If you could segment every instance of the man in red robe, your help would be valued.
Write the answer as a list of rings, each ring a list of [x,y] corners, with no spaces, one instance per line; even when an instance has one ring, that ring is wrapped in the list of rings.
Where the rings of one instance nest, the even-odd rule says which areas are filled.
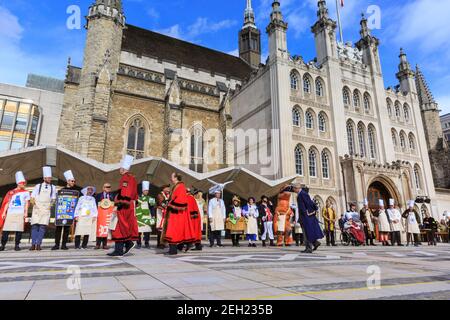
[[[188,197],[185,185],[182,181],[181,175],[173,172],[171,179],[173,186],[170,199],[168,203],[164,227],[162,238],[169,244],[169,250],[168,255],[176,255],[178,251],[177,245],[194,242],[196,237],[192,233],[190,229],[190,222],[188,204]]]
[[[107,255],[110,256],[123,256],[128,254],[135,245],[134,242],[138,240],[139,233],[137,220],[135,214],[135,202],[138,198],[137,183],[136,179],[129,171],[134,158],[130,156],[126,156],[123,162],[120,170],[121,178],[119,186],[119,190],[115,198],[115,203],[117,207],[117,223],[114,230],[112,230],[112,240],[115,241],[115,251]]]
[[[189,190],[187,195],[188,199],[188,204],[189,220],[188,218],[189,226],[189,231],[192,237],[194,237],[194,241],[187,244],[186,251],[190,250],[190,249],[194,243],[196,251],[201,251],[202,247],[201,243],[202,237],[201,219],[202,219],[198,205],[198,204],[193,194],[195,194],[195,190],[193,191]]]

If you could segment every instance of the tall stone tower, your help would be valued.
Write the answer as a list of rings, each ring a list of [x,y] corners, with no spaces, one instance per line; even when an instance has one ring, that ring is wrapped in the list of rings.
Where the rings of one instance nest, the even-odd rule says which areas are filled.
[[[416,70],[416,87],[419,99],[425,136],[427,144],[435,186],[439,188],[450,188],[450,149],[446,140],[444,137],[439,116],[440,111],[436,102],[428,86],[425,77],[417,65]]]
[[[318,11],[317,13],[318,19],[311,29],[314,35],[315,39],[315,43],[317,56],[317,60],[319,64],[323,64],[327,59],[332,58],[337,58],[337,50],[336,45],[335,30],[337,26],[336,22],[329,18],[329,13],[328,9],[326,5],[326,1],[322,0],[318,2]]]
[[[280,1],[274,0],[272,4],[272,11],[270,17],[270,22],[266,29],[266,31],[269,36],[269,59],[273,60],[277,57],[288,58],[287,43],[287,34],[288,24],[284,21],[280,6]]]
[[[240,58],[247,62],[252,68],[258,68],[261,62],[261,33],[257,28],[255,22],[255,17],[253,8],[251,0],[247,0],[247,6],[245,10],[244,19],[244,24],[242,29],[239,33],[239,54]]]
[[[112,88],[114,87],[118,70],[122,41],[123,30],[125,26],[125,20],[121,0],[97,0],[89,9],[87,17],[87,36],[83,64],[78,92],[78,97],[72,129],[73,141],[69,148],[82,155],[98,161],[104,161],[105,144],[107,140],[107,124],[111,104]]]

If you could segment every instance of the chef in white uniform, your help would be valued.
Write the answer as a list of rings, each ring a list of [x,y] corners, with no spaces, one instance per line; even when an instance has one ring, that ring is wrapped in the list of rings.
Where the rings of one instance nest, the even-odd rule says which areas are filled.
[[[31,195],[31,203],[33,206],[33,210],[31,220],[31,232],[32,244],[30,251],[36,250],[40,252],[43,239],[50,221],[51,209],[52,205],[55,203],[57,194],[56,186],[52,185],[52,171],[51,167],[43,167],[43,183],[36,185]]]
[[[418,213],[414,210],[415,202],[414,200],[410,200],[408,203],[408,209],[404,212],[403,217],[406,221],[405,226],[406,224],[407,240],[407,246],[414,241],[414,246],[418,247],[420,242],[419,239],[420,232],[418,220]]]
[[[389,246],[388,237],[388,236],[391,231],[391,229],[390,225],[384,205],[384,200],[380,198],[379,203],[379,210],[373,215],[377,218],[378,222],[379,241],[384,245],[382,246]]]
[[[88,186],[80,192],[84,195],[79,198],[75,211],[76,226],[75,233],[75,249],[86,249],[90,238],[96,238],[96,225],[98,214],[98,210],[96,202],[94,195],[96,189],[92,186]],[[83,236],[83,240],[81,248],[80,247],[81,239]]]
[[[394,199],[390,199],[389,202],[389,207],[387,210],[387,214],[388,214],[391,226],[391,242],[394,246],[396,242],[398,246],[403,246],[401,242],[401,232],[403,231],[402,222],[402,216],[400,212],[396,207],[395,209],[395,203]]]
[[[15,251],[20,251],[20,242],[24,231],[25,219],[27,218],[30,199],[30,193],[25,189],[26,185],[26,180],[23,173],[19,171],[15,175],[17,187],[9,192],[5,198],[8,197],[10,200],[6,203],[2,205],[2,209],[6,206],[5,210],[1,212],[2,216],[2,221],[4,221],[0,251],[4,251],[10,232],[15,232]]]
[[[226,211],[225,204],[221,197],[221,191],[216,190],[215,193],[215,197],[209,201],[208,208],[208,214],[211,230],[210,243],[210,247],[214,246],[215,239],[218,247],[224,247],[221,243],[221,234],[223,230],[225,230]]]

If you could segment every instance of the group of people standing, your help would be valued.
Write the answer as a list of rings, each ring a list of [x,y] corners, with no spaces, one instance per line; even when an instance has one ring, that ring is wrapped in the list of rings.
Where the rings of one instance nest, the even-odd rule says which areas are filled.
[[[238,196],[233,196],[231,206],[225,206],[222,189],[215,187],[213,196],[207,204],[200,190],[186,188],[181,175],[175,172],[170,176],[170,184],[163,186],[155,198],[150,195],[150,181],[141,181],[142,193],[138,195],[138,183],[130,171],[133,157],[125,156],[120,169],[119,189],[113,193],[111,183],[105,183],[101,192],[97,193],[94,186],[86,186],[80,191],[76,186],[76,180],[71,170],[64,172],[66,186],[59,190],[52,183],[52,168],[43,167],[43,182],[35,186],[31,194],[26,188],[26,180],[22,172],[16,172],[17,187],[7,193],[0,208],[0,229],[2,233],[0,250],[4,252],[10,233],[15,232],[15,250],[19,252],[21,239],[27,222],[31,225],[31,251],[41,251],[43,240],[50,222],[53,208],[55,213],[55,243],[52,250],[68,250],[69,235],[73,232],[75,249],[87,249],[89,241],[96,241],[95,249],[108,250],[108,240],[114,241],[114,250],[108,256],[125,256],[134,248],[150,248],[150,238],[153,231],[157,233],[157,248],[169,247],[167,254],[174,255],[181,251],[202,250],[202,235],[206,225],[210,246],[223,247],[221,239],[226,231],[230,234],[233,247],[240,247],[241,236],[246,238],[249,247],[256,247],[261,234],[262,246],[290,246],[295,242],[297,246],[305,245],[304,253],[312,253],[322,244],[318,241],[325,237],[328,246],[336,246],[335,233],[338,225],[357,244],[375,245],[374,240],[378,239],[383,245],[402,245],[400,233],[406,228],[408,244],[420,245],[419,215],[414,210],[414,201],[409,202],[409,207],[402,215],[395,205],[394,200],[390,199],[388,210],[384,206],[384,201],[380,200],[378,210],[372,212],[366,199],[363,207],[358,214],[355,204],[350,204],[350,209],[338,220],[336,212],[331,203],[327,202],[321,213],[324,222],[322,228],[318,218],[319,208],[309,195],[308,188],[299,184],[284,186],[278,193],[276,207],[267,196],[262,196],[258,204],[254,197],[250,197],[244,206]],[[424,224],[430,224],[430,230],[434,230],[434,219],[428,216],[424,220]],[[28,211],[31,204],[33,214],[28,219]]]

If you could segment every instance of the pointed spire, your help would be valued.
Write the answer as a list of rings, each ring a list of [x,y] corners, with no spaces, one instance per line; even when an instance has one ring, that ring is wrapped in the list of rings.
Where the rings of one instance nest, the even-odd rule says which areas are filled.
[[[321,20],[328,20],[329,16],[329,12],[327,7],[326,2],[325,0],[322,0],[318,1],[318,10],[317,15],[320,21]]]
[[[367,18],[366,18],[364,13],[361,14],[362,17],[360,23],[361,27],[360,32],[361,38],[363,39],[371,35],[370,29],[369,29],[367,21]]]
[[[271,21],[278,21],[283,22],[283,18],[280,7],[280,3],[278,0],[274,0],[272,4],[272,10],[271,17]]]
[[[434,98],[423,74],[419,68],[418,64],[416,67],[416,84],[419,100],[421,107],[427,105],[436,105],[436,109],[437,108],[437,104]]]
[[[410,65],[407,59],[407,56],[403,49],[404,48],[400,48],[400,53],[399,57],[400,59],[399,70],[400,72],[405,71],[410,71],[412,70]]]
[[[252,2],[251,0],[247,0],[247,4],[244,15],[244,24],[243,29],[250,27],[256,29],[255,20],[255,16],[254,11],[252,7]]]

